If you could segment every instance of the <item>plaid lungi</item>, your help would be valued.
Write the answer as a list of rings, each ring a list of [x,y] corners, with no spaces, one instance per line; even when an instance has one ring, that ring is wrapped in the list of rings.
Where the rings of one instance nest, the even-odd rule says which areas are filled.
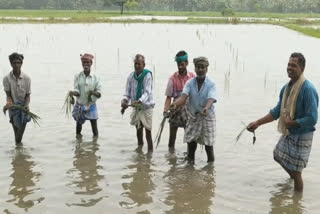
[[[185,128],[186,126],[187,121],[188,117],[187,116],[186,106],[183,107],[172,116],[169,120],[170,125],[174,127],[180,127]]]
[[[97,120],[98,118],[98,112],[97,107],[95,103],[89,106],[85,106],[80,104],[77,102],[74,106],[72,113],[73,118],[78,122],[76,123],[84,124],[86,120]]]
[[[273,152],[275,162],[276,161],[282,166],[290,170],[300,172],[307,166],[308,161],[312,145],[313,132],[297,135],[288,134],[290,135],[281,135],[280,139]]]
[[[214,142],[215,142],[216,130],[216,119],[215,114],[213,111],[208,113],[206,117],[202,117],[200,113],[196,114],[195,116],[191,115],[191,113],[187,111],[188,115],[188,119],[187,124],[185,130],[184,138],[184,142],[189,143],[194,141],[200,144],[208,146],[213,146]]]

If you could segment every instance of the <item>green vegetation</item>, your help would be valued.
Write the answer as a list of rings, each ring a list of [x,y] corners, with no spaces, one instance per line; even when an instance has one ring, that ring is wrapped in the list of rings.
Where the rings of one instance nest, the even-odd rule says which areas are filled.
[[[313,25],[320,25],[320,14],[307,14],[299,13],[294,14],[272,13],[256,13],[238,12],[231,15],[229,9],[224,17],[221,12],[196,12],[176,11],[172,12],[168,11],[126,11],[122,17],[124,19],[110,19],[113,17],[121,16],[118,10],[105,11],[99,10],[28,10],[0,10],[0,23],[19,23],[23,22],[32,23],[95,23],[99,22],[114,23],[137,23],[141,22],[160,23],[177,23],[200,24],[271,24],[283,26],[310,36],[320,38],[320,30],[310,27]],[[149,20],[137,19],[125,19],[126,16],[134,16],[132,15],[155,16],[168,16],[187,17],[187,19],[182,19],[164,20],[153,18]],[[135,7],[134,4],[130,7]]]
[[[298,25],[293,24],[289,24],[287,25],[283,25],[283,26],[288,28],[292,30],[300,32],[306,35],[318,38],[320,38],[320,28],[318,29],[314,29],[316,28],[309,27]]]

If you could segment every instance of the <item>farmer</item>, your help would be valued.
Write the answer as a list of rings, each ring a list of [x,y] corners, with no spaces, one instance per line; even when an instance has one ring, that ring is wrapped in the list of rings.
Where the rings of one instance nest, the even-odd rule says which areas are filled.
[[[190,163],[194,163],[195,156],[195,152],[197,148],[197,143],[205,145],[205,149],[207,154],[207,162],[214,162],[214,155],[213,146],[215,141],[216,129],[216,122],[214,104],[217,100],[216,93],[216,86],[214,82],[206,76],[208,69],[209,63],[206,57],[198,57],[193,60],[195,67],[195,72],[197,76],[189,80],[184,87],[182,94],[171,106],[172,109],[177,109],[185,104],[188,97],[189,99],[187,106],[188,120],[185,131],[184,139],[188,146],[188,159]]]
[[[92,130],[94,139],[98,137],[98,129],[97,125],[98,113],[97,109],[96,102],[101,96],[101,87],[100,79],[95,75],[91,73],[91,68],[93,61],[93,55],[86,53],[80,56],[80,58],[82,63],[83,71],[75,75],[74,80],[74,91],[70,91],[70,96],[76,96],[76,102],[72,114],[76,122],[76,137],[81,138],[82,125],[84,124],[86,120],[90,120]]]
[[[121,102],[122,112],[128,107],[130,102],[132,107],[134,107],[131,116],[131,125],[136,126],[136,132],[138,144],[138,147],[142,147],[144,143],[143,140],[143,128],[145,128],[146,134],[146,138],[148,145],[148,151],[151,152],[153,151],[153,146],[151,130],[152,130],[152,121],[153,109],[155,104],[153,98],[152,74],[150,70],[145,69],[145,57],[140,54],[136,54],[134,61],[134,67],[135,71],[131,72],[128,77],[126,84],[124,97]]]
[[[168,111],[173,97],[173,101],[177,100],[181,96],[184,86],[189,79],[195,77],[194,73],[187,71],[188,61],[188,54],[184,51],[179,51],[176,55],[175,60],[177,64],[178,71],[173,74],[169,79],[166,90],[165,94],[166,98],[164,109],[164,116],[168,115]],[[187,114],[186,109],[184,104],[169,120],[170,126],[168,147],[174,150],[177,131],[179,127],[185,128],[187,121]]]
[[[31,82],[30,78],[26,74],[21,71],[22,66],[24,57],[23,55],[15,52],[10,55],[9,58],[10,63],[13,70],[6,76],[3,78],[3,82],[4,90],[6,94],[6,100],[7,102],[3,109],[4,111],[9,110],[10,123],[11,123],[14,131],[15,139],[15,144],[20,144],[22,140],[26,125],[31,119],[29,115],[27,115],[29,108],[31,89]],[[25,109],[14,109],[12,105],[20,106]]]
[[[313,134],[318,117],[318,95],[316,90],[312,83],[304,77],[305,61],[303,54],[299,53],[291,53],[287,67],[287,73],[290,81],[284,85],[280,93],[278,104],[265,116],[248,125],[247,129],[252,132],[260,126],[273,121],[279,118],[278,125],[278,131],[282,134],[273,152],[274,160],[278,162],[294,181],[294,190],[301,192],[303,188],[302,171],[307,165],[312,144]]]

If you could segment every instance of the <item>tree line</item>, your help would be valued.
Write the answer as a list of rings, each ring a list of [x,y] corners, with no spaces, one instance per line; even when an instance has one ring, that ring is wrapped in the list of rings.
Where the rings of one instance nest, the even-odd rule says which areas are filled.
[[[126,9],[130,10],[155,11],[218,11],[231,10],[235,12],[266,12],[289,13],[320,13],[320,0],[0,0],[0,9],[45,9],[68,10],[97,10],[116,9],[123,2]]]

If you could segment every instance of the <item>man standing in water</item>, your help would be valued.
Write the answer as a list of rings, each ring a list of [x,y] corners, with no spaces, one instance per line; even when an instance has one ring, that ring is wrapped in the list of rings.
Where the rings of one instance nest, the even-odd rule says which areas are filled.
[[[90,120],[92,130],[94,139],[98,137],[98,130],[97,123],[98,115],[96,103],[97,99],[101,97],[101,86],[100,79],[95,75],[91,73],[91,68],[93,61],[93,55],[86,53],[80,57],[82,63],[83,71],[75,75],[74,82],[74,91],[70,91],[70,96],[77,96],[76,103],[73,110],[72,115],[76,121],[76,134],[77,138],[81,138],[82,125],[84,124],[86,120]]]
[[[287,84],[284,85],[280,93],[279,101],[275,108],[271,109],[267,115],[248,125],[247,129],[252,132],[262,125],[273,121],[279,118],[278,125],[278,131],[282,134],[273,152],[274,160],[279,163],[294,181],[294,189],[297,191],[302,192],[303,188],[302,171],[307,165],[312,144],[313,134],[318,117],[318,95],[316,90],[310,81],[305,79],[304,75],[305,63],[305,57],[300,53],[291,53],[287,67],[287,73],[290,80]]]
[[[16,144],[20,144],[22,140],[26,125],[31,119],[26,113],[29,109],[30,98],[31,90],[31,81],[29,77],[21,71],[21,68],[23,63],[24,55],[16,53],[12,53],[9,57],[10,62],[13,70],[9,74],[3,78],[3,82],[4,90],[6,94],[7,98],[6,97],[7,102],[3,109],[5,111],[9,109],[10,122],[12,125],[14,131],[15,139]],[[10,108],[13,104],[24,107],[24,110]]]
[[[185,104],[188,97],[189,99],[187,106],[188,119],[185,131],[184,139],[188,146],[188,159],[190,163],[194,163],[195,156],[195,152],[197,148],[197,143],[205,145],[205,149],[207,154],[207,162],[214,162],[214,155],[213,146],[215,141],[216,129],[216,122],[214,104],[217,100],[216,93],[216,86],[214,82],[206,76],[208,69],[209,63],[206,57],[198,57],[193,60],[195,67],[196,77],[189,80],[186,84],[183,90],[182,95],[170,106],[174,110]]]
[[[173,74],[169,79],[167,86],[166,93],[165,91],[166,99],[164,109],[164,116],[168,115],[168,111],[173,97],[173,102],[180,97],[182,93],[184,86],[189,79],[195,77],[194,73],[187,71],[188,61],[188,54],[184,51],[179,51],[176,55],[175,60],[177,64],[178,71]],[[177,131],[179,127],[185,128],[187,121],[187,116],[186,107],[182,106],[169,120],[170,125],[169,140],[168,146],[171,150],[175,148],[175,143]]]
[[[153,98],[152,74],[150,70],[145,69],[145,59],[143,55],[137,54],[134,60],[134,67],[135,71],[129,74],[126,85],[124,97],[121,102],[122,114],[129,105],[129,102],[131,102],[131,106],[134,107],[133,111],[131,115],[131,125],[136,126],[136,132],[138,144],[140,148],[143,146],[143,127],[145,128],[146,134],[146,138],[148,145],[148,151],[151,152],[153,151],[153,146],[151,130],[152,130],[152,119],[153,109],[155,104]]]

